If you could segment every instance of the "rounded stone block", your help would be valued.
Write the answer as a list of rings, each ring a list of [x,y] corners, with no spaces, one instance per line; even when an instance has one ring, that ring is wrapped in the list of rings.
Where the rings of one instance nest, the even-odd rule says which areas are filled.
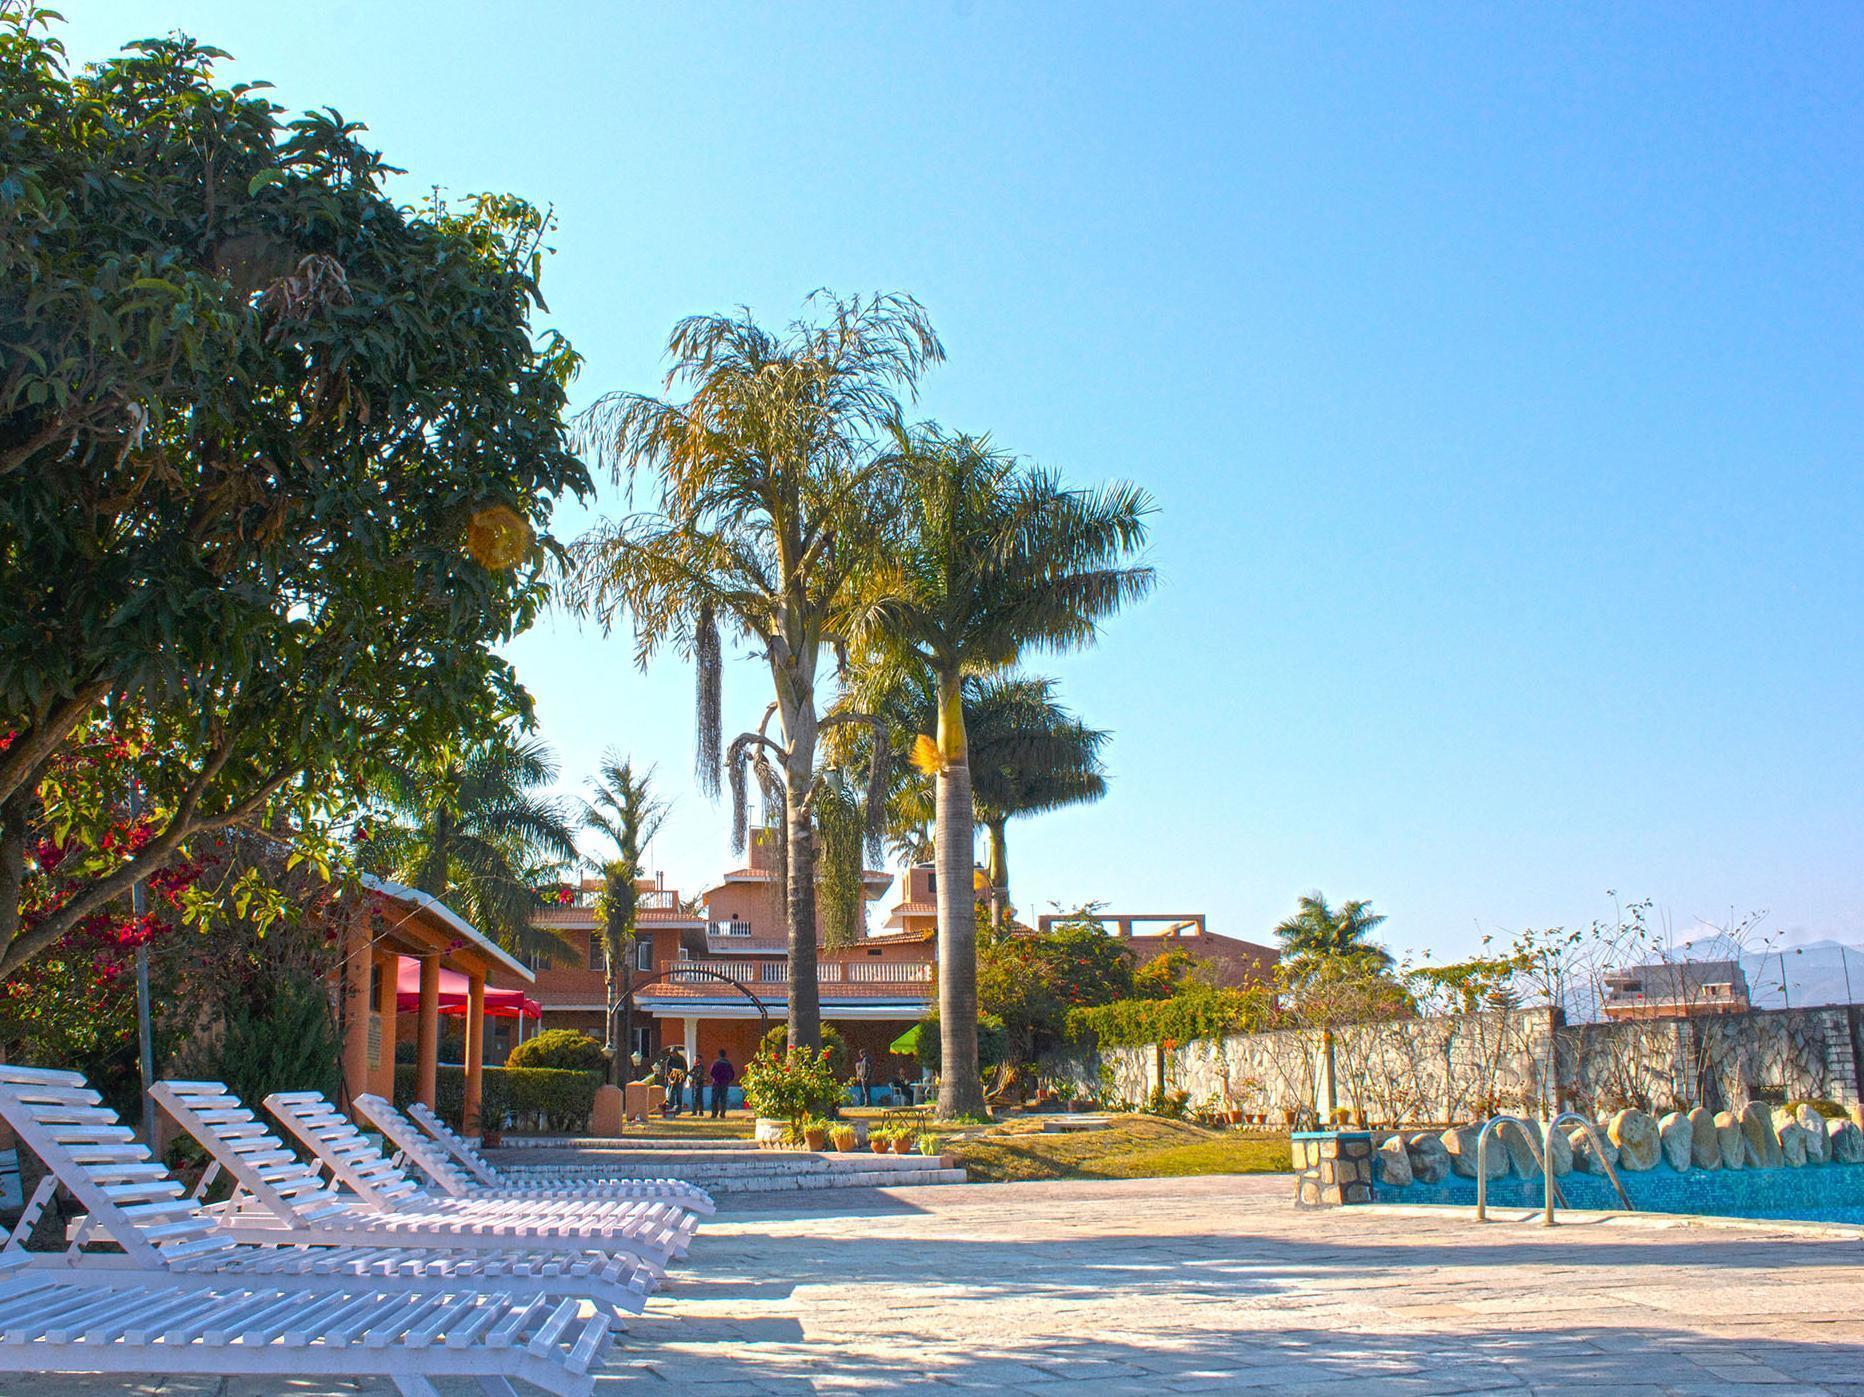
[[[1439,1136],[1427,1131],[1418,1131],[1407,1137],[1404,1143],[1415,1182],[1427,1184],[1439,1183],[1449,1176],[1452,1167],[1450,1156]]]
[[[1662,1159],[1672,1169],[1681,1172],[1691,1168],[1693,1149],[1693,1133],[1689,1117],[1682,1112],[1670,1112],[1659,1119],[1658,1128]]]
[[[1747,1147],[1745,1133],[1739,1116],[1729,1111],[1717,1112],[1714,1119],[1724,1169],[1739,1170],[1747,1167]]]
[[[1717,1130],[1715,1113],[1704,1107],[1696,1107],[1689,1112],[1687,1117],[1691,1132],[1691,1166],[1701,1169],[1719,1169],[1723,1163],[1721,1143]]]
[[[1830,1140],[1829,1125],[1825,1116],[1811,1106],[1801,1104],[1796,1114],[1796,1122],[1806,1133],[1807,1163],[1823,1164],[1830,1161]]]
[[[1782,1167],[1784,1159],[1778,1133],[1775,1127],[1771,1109],[1765,1102],[1753,1101],[1744,1108],[1740,1115],[1741,1127],[1747,1146],[1747,1167]]]
[[[1573,1155],[1570,1142],[1564,1132],[1556,1130],[1546,1134],[1545,1143],[1549,1164],[1556,1178],[1566,1176],[1573,1171]]]
[[[1469,1125],[1446,1129],[1439,1138],[1451,1160],[1452,1167],[1457,1175],[1469,1178],[1477,1177],[1477,1158],[1480,1127]],[[1492,1139],[1486,1155],[1486,1171],[1489,1178],[1499,1178],[1506,1174],[1509,1167],[1507,1149]]]
[[[1491,1152],[1499,1145],[1505,1150],[1508,1163],[1508,1172],[1514,1177],[1532,1179],[1540,1176],[1539,1150],[1540,1132],[1534,1129],[1532,1135],[1518,1124],[1506,1122],[1496,1127]]]
[[[1574,1168],[1582,1173],[1603,1175],[1606,1171],[1606,1163],[1616,1167],[1618,1161],[1618,1149],[1602,1131],[1598,1133],[1599,1146],[1603,1151],[1603,1161],[1593,1142],[1595,1137],[1576,1124],[1567,1128],[1567,1139],[1572,1149]]]
[[[1807,1132],[1795,1121],[1790,1121],[1777,1128],[1776,1132],[1782,1154],[1782,1162],[1789,1167],[1802,1167],[1808,1163]]]
[[[1407,1187],[1413,1182],[1413,1173],[1409,1157],[1402,1138],[1394,1136],[1381,1144],[1377,1153],[1378,1181],[1394,1187]]]
[[[1853,1120],[1832,1121],[1829,1133],[1830,1157],[1832,1162],[1849,1164],[1864,1163],[1864,1131]]]
[[[590,1131],[593,1136],[601,1138],[614,1138],[621,1136],[625,1103],[623,1088],[612,1084],[603,1084],[596,1089],[590,1120]]]
[[[1615,1113],[1607,1124],[1606,1134],[1618,1153],[1617,1166],[1629,1172],[1644,1172],[1654,1167],[1660,1157],[1661,1145],[1657,1121],[1647,1113],[1635,1108],[1627,1108]]]

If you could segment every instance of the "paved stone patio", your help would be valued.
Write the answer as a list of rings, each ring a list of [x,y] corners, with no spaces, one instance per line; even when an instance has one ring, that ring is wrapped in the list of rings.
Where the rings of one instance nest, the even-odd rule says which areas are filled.
[[[1049,1393],[1068,1383],[1091,1383],[1093,1392],[1382,1392],[1841,1393],[1864,1394],[1864,1237],[1820,1235],[1782,1225],[1683,1225],[1646,1220],[1575,1223],[1548,1233],[1536,1225],[1371,1209],[1300,1215],[1287,1205],[1287,1178],[1253,1177],[929,1188],[805,1198],[733,1199],[696,1239],[692,1261],[632,1326],[600,1390],[732,1395],[875,1390],[923,1384]],[[43,1397],[133,1393],[326,1393],[327,1387],[0,1379],[0,1391]]]

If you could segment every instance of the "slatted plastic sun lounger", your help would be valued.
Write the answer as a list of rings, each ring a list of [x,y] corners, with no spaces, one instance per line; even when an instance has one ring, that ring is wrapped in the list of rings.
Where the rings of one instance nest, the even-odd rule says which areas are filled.
[[[309,1294],[291,1285],[176,1292],[160,1278],[132,1274],[109,1286],[79,1285],[38,1268],[17,1252],[0,1257],[0,1372],[25,1373],[258,1375],[282,1378],[376,1376],[388,1378],[406,1397],[438,1397],[431,1379],[442,1376],[475,1377],[485,1393],[514,1394],[513,1378],[563,1397],[583,1397],[594,1389],[590,1372],[612,1342],[605,1316],[579,1318],[576,1300],[516,1299],[507,1294],[422,1295],[369,1288]]]
[[[379,1130],[400,1155],[429,1178],[436,1187],[451,1196],[517,1199],[663,1199],[685,1209],[707,1215],[714,1213],[713,1201],[704,1191],[677,1179],[625,1180],[525,1171],[499,1174],[459,1136],[447,1131],[477,1167],[464,1164],[459,1153],[438,1136],[420,1129],[390,1102],[371,1093],[355,1097],[354,1107],[368,1124]]]
[[[188,1198],[182,1184],[160,1166],[77,1074],[0,1066],[0,1117],[48,1171],[5,1243],[5,1254],[22,1256],[64,1284],[126,1285],[142,1281],[180,1291],[268,1285],[317,1292],[366,1288],[433,1294],[490,1289],[521,1297],[588,1298],[616,1315],[641,1312],[652,1275],[627,1258],[537,1250],[442,1252],[395,1246],[311,1247],[264,1245],[237,1241]],[[56,1186],[63,1186],[88,1212],[71,1249],[63,1253],[24,1253],[21,1248]],[[104,1238],[121,1248],[120,1254],[81,1252],[80,1246]]]
[[[343,1113],[318,1092],[279,1092],[265,1097],[264,1106],[288,1131],[314,1153],[337,1181],[380,1209],[404,1210],[415,1197],[431,1209],[452,1208],[521,1216],[542,1215],[565,1219],[640,1218],[667,1229],[672,1254],[683,1255],[696,1225],[695,1217],[679,1204],[663,1200],[581,1198],[565,1196],[521,1198],[482,1194],[462,1199],[429,1192],[399,1167]]]
[[[151,1089],[152,1099],[208,1152],[217,1168],[228,1173],[238,1190],[234,1199],[212,1207],[221,1226],[239,1240],[345,1246],[380,1245],[449,1250],[541,1250],[622,1254],[661,1276],[677,1240],[683,1253],[685,1238],[658,1216],[612,1212],[599,1218],[553,1211],[546,1205],[479,1205],[432,1199],[411,1186],[399,1191],[404,1206],[394,1207],[340,1190],[323,1178],[316,1166],[305,1163],[219,1083],[159,1082]]]

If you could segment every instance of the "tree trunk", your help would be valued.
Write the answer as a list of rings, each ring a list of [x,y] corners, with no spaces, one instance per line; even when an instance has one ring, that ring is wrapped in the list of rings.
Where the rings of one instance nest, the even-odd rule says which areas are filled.
[[[987,872],[990,884],[990,915],[993,926],[1002,928],[1010,916],[1011,906],[1008,890],[1007,855],[1005,832],[1006,819],[996,818],[985,822],[988,835]]]
[[[788,1044],[813,1049],[820,1047],[820,1012],[817,968],[815,866],[812,822],[807,803],[814,776],[815,729],[813,712],[800,716],[791,732],[788,759],[785,764],[785,806],[787,853],[787,881],[785,901],[789,945]]]
[[[974,819],[959,676],[939,675],[939,747],[943,765],[935,779],[935,853],[941,1055],[938,1113],[944,1119],[987,1115],[979,1072],[977,1039],[976,922],[974,883]]]

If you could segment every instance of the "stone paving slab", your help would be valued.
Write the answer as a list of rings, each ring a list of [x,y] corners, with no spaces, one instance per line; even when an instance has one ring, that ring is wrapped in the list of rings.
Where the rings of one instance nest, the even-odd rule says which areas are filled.
[[[1076,1385],[1098,1393],[1537,1393],[1864,1394],[1864,1239],[1748,1224],[1738,1229],[1621,1218],[1558,1227],[1371,1209],[1297,1214],[1284,1176],[893,1189],[825,1198],[736,1198],[702,1228],[690,1259],[626,1335],[598,1390],[728,1397],[926,1388],[1051,1395]],[[382,1384],[137,1383],[0,1377],[8,1397],[383,1394]]]

